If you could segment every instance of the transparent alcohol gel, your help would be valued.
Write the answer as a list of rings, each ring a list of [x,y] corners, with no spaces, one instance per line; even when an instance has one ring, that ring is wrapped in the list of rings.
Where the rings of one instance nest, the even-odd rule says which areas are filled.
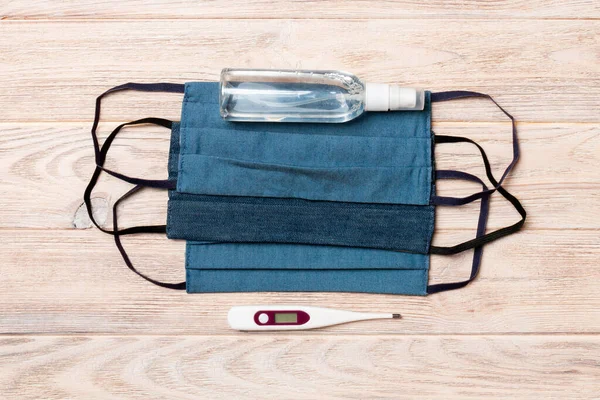
[[[346,72],[329,70],[318,71],[302,70],[274,70],[224,69],[221,74],[220,101],[220,111],[223,118],[230,121],[281,122],[341,123],[354,119],[366,111],[411,110],[422,110],[424,106],[424,93],[422,89],[407,88],[394,85],[363,83],[355,76]]]

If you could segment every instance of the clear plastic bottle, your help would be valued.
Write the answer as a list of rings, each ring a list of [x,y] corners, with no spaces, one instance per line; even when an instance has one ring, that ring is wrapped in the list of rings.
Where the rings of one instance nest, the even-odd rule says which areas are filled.
[[[221,75],[220,100],[220,111],[223,118],[230,121],[340,123],[354,119],[366,111],[411,110],[422,110],[424,106],[424,93],[422,89],[400,87],[396,85],[363,83],[354,75],[341,71],[325,70],[321,71],[297,70],[223,69]]]

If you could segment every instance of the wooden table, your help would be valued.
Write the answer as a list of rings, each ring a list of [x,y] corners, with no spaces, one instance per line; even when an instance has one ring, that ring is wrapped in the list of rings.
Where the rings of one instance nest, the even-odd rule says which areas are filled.
[[[599,398],[600,389],[600,4],[595,0],[462,2],[424,1],[203,1],[4,1],[0,1],[0,205],[0,397],[8,399],[40,398],[231,399]],[[529,214],[524,231],[485,247],[481,276],[466,289],[424,297],[323,293],[266,293],[189,295],[152,286],[127,270],[110,237],[91,227],[81,197],[94,166],[90,131],[95,97],[109,87],[126,82],[176,82],[217,80],[222,67],[257,67],[349,70],[368,81],[402,83],[438,90],[463,88],[490,93],[517,118],[523,156],[506,186],[522,200]],[[275,303],[314,305],[364,311],[401,312],[405,319],[351,324],[311,332],[264,334],[237,333],[227,328],[226,313],[232,305]],[[490,102],[476,100],[434,105],[435,132],[467,136],[479,141],[490,154],[495,173],[500,173],[511,157],[509,124]],[[145,127],[129,128],[115,143],[107,164],[123,173],[159,178],[165,177],[169,134],[165,129]],[[155,234],[124,239],[136,266],[159,280],[178,281],[184,277],[184,244]],[[117,123],[147,116],[179,118],[181,95],[127,93],[107,98],[100,131],[103,138]],[[479,204],[439,210],[434,244],[448,245],[473,236]],[[148,190],[122,206],[122,226],[165,222],[166,193]],[[469,145],[445,145],[436,147],[437,168],[458,168],[484,176],[479,156]],[[432,257],[431,283],[459,280],[468,276],[471,252],[453,257]],[[129,186],[105,177],[93,196],[99,219],[110,226],[111,205]],[[492,201],[490,228],[497,228],[519,219],[510,206],[497,195]],[[440,194],[467,194],[476,187],[444,182],[439,185]]]

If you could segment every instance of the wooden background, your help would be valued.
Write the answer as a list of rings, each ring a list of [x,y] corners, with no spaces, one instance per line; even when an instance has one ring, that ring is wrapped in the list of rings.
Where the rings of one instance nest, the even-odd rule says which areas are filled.
[[[600,398],[600,2],[594,0],[412,1],[289,1],[279,0],[180,1],[0,1],[0,398],[80,398],[299,399]],[[216,80],[222,67],[257,67],[349,70],[368,81],[406,83],[436,90],[464,88],[490,93],[518,119],[523,156],[506,186],[522,200],[530,216],[523,232],[487,246],[479,279],[463,290],[425,297],[322,293],[183,294],[150,285],[126,269],[110,237],[91,227],[82,205],[82,192],[94,166],[90,130],[95,97],[107,88],[125,82]],[[310,332],[265,334],[238,333],[227,328],[226,313],[231,305],[288,303],[402,313],[405,319],[352,324]],[[489,150],[496,174],[510,161],[509,125],[492,105],[478,100],[434,105],[435,132],[472,137]],[[169,133],[160,129],[142,127],[130,129],[115,142],[108,164],[122,172],[159,178],[165,177]],[[154,235],[126,238],[134,262],[153,277],[173,281],[183,279],[184,244]],[[118,94],[107,99],[101,135],[120,122],[148,116],[178,118],[180,95]],[[439,245],[455,243],[473,236],[478,204],[439,211],[434,242]],[[124,225],[164,222],[166,194],[149,191],[123,205]],[[453,167],[483,175],[480,158],[469,146],[449,145],[435,149],[439,168]],[[467,277],[471,253],[432,259],[431,282],[446,282]],[[128,186],[106,177],[95,194],[99,220],[110,220],[109,206]],[[514,222],[519,216],[499,198],[493,199],[491,228]],[[441,194],[469,193],[474,186],[442,183]]]

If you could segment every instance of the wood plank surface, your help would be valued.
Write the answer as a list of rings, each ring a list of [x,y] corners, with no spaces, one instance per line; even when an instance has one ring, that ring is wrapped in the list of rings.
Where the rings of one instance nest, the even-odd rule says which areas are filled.
[[[592,0],[390,1],[209,0],[51,1],[0,1],[0,325],[0,399],[198,399],[474,399],[489,398],[598,399],[600,391],[600,195],[600,2]],[[188,294],[157,288],[127,270],[111,238],[93,228],[82,204],[82,193],[94,166],[90,129],[95,97],[110,87],[127,81],[156,82],[216,81],[222,67],[349,69],[365,80],[420,86],[434,90],[469,89],[492,94],[517,120],[523,156],[505,186],[522,201],[529,214],[524,231],[485,247],[481,273],[475,282],[462,290],[424,297],[335,293],[282,293]],[[366,311],[400,312],[404,318],[336,326],[316,331],[251,334],[229,330],[225,316],[232,304],[302,304]],[[435,133],[470,137],[484,146],[498,177],[511,158],[510,130],[506,118],[489,102],[475,100],[435,104],[433,113]],[[107,165],[129,175],[165,178],[169,132],[145,126],[125,130],[113,146]],[[184,243],[153,234],[123,239],[136,267],[157,279],[177,282],[184,278]],[[107,98],[102,113],[101,138],[120,122],[150,116],[180,119],[181,95],[122,93]],[[454,208],[437,208],[434,244],[447,246],[473,237],[479,204]],[[121,206],[121,226],[165,222],[166,193],[148,189]],[[456,168],[483,176],[482,162],[472,145],[437,145],[436,168]],[[472,252],[449,257],[431,257],[430,284],[462,280],[469,275]],[[93,201],[98,221],[109,227],[113,202],[131,186],[107,177],[99,183]],[[491,229],[518,220],[518,216],[499,195],[491,202]],[[470,183],[438,182],[439,195],[466,195],[478,189]]]
[[[230,0],[225,4],[215,0],[185,1],[155,0],[151,2],[139,0],[117,1],[74,0],[23,2],[5,0],[5,5],[0,8],[0,18],[11,19],[79,19],[84,18],[107,19],[123,18],[156,19],[170,19],[187,18],[200,19],[239,18],[250,19],[283,18],[287,19],[302,18],[314,19],[329,18],[341,19],[356,18],[479,18],[502,19],[545,18],[562,19],[566,18],[583,19],[600,18],[600,5],[595,0],[534,0],[458,1],[449,2],[441,0],[423,1],[402,0],[384,1],[355,0],[351,1],[335,0],[304,1],[296,0]]]
[[[552,122],[600,122],[600,97],[597,89],[600,84],[600,21],[587,21],[584,28],[579,21],[548,20],[504,21],[446,19],[433,29],[427,29],[429,20],[410,19],[400,22],[388,20],[230,20],[226,23],[220,20],[110,21],[81,21],[63,22],[58,30],[54,21],[0,21],[0,74],[4,95],[0,97],[1,121],[89,121],[96,96],[109,87],[130,81],[145,82],[169,81],[174,82],[217,80],[223,67],[333,69],[349,70],[368,81],[410,84],[436,90],[467,88],[488,93],[510,109],[519,121]],[[109,120],[127,120],[145,116],[179,117],[180,95],[138,95],[115,95],[103,116]],[[504,115],[488,102],[474,101],[464,105],[456,102],[440,104],[434,113],[437,120],[504,120]]]
[[[21,333],[182,334],[223,334],[231,332],[226,321],[227,310],[233,305],[282,303],[326,306],[364,311],[399,312],[405,317],[400,321],[372,321],[365,325],[350,324],[321,330],[324,335],[375,333],[417,334],[454,333],[468,334],[531,333],[600,333],[600,293],[593,268],[598,258],[598,231],[526,231],[486,246],[481,274],[477,281],[459,292],[449,292],[426,297],[335,293],[268,293],[186,294],[151,285],[127,269],[115,247],[112,238],[94,229],[82,230],[0,230],[0,259],[4,261],[0,267],[0,304],[5,305],[0,317],[1,334]],[[184,279],[184,243],[155,235],[140,235],[122,240],[136,266],[156,279],[178,283]],[[464,280],[469,275],[471,252],[454,256],[433,256],[430,283]],[[436,233],[450,243],[466,237],[461,232],[440,230]]]
[[[510,336],[470,337],[467,342],[463,336],[358,336],[347,337],[248,335],[241,334],[232,336],[102,337],[75,336],[71,337],[8,337],[0,339],[0,391],[9,398],[37,399],[42,390],[46,399],[84,398],[181,399],[412,399],[417,398],[440,399],[456,398],[465,399],[499,398],[594,399],[600,390],[600,344],[596,338],[588,336]]]
[[[56,228],[89,227],[82,196],[94,166],[89,123],[64,123],[59,126],[46,123],[24,124],[0,124],[0,169],[5,170],[0,189],[5,193],[0,221],[1,228]],[[527,229],[600,229],[600,198],[597,194],[600,188],[600,126],[596,124],[524,124],[518,124],[523,156],[506,186],[522,201],[529,213]],[[170,132],[162,128],[146,126],[124,129],[110,151],[107,166],[133,176],[161,179],[166,177],[166,166]],[[440,122],[433,125],[438,134],[465,136],[478,141],[488,152],[495,173],[498,178],[512,157],[510,123],[454,123]],[[166,193],[148,190],[127,202],[122,216],[123,226],[147,223],[164,223],[166,216]],[[485,177],[482,160],[474,146],[463,144],[436,145],[436,162],[439,169],[459,169]],[[438,228],[471,230],[476,225],[478,203],[458,208],[438,208]],[[94,193],[98,208],[109,222],[113,202],[131,186],[105,176]],[[490,228],[498,228],[518,218],[511,205],[499,195],[492,200]],[[478,190],[475,185],[453,182],[439,182],[439,193],[445,195],[466,195]],[[106,135],[115,124],[103,124],[102,137]]]

